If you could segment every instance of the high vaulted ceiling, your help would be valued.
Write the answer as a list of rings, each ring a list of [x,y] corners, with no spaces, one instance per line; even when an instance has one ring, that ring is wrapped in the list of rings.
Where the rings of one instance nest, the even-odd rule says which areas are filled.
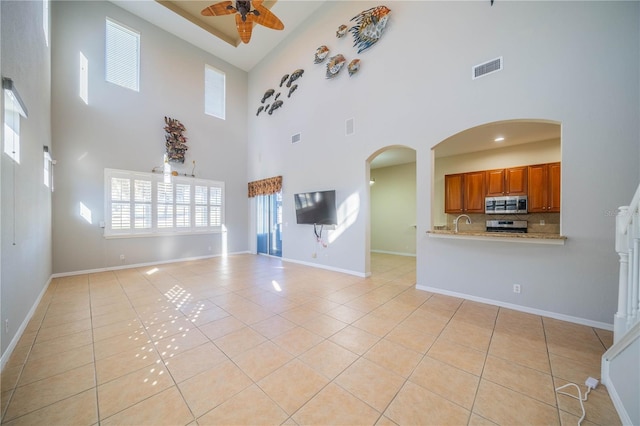
[[[284,24],[284,30],[278,31],[255,24],[250,42],[246,44],[240,42],[235,26],[235,18],[233,14],[215,17],[201,16],[200,11],[210,5],[220,0],[140,0],[136,1],[124,0],[112,0],[113,3],[165,30],[245,71],[249,71],[267,55],[283,40],[302,24],[323,4],[325,0],[267,0],[263,5],[271,10]]]
[[[284,23],[285,29],[279,32],[259,25],[254,26],[252,38],[248,44],[241,43],[237,34],[234,15],[207,17],[201,15],[200,11],[220,0],[110,0],[115,4],[227,62],[245,71],[249,71],[272,51],[275,47],[298,27],[304,24],[326,0],[265,0],[263,5],[271,10]],[[464,131],[452,136],[434,148],[436,158],[551,139],[560,139],[560,125],[537,120],[515,120],[492,123]],[[407,148],[398,148],[383,152],[371,162],[371,168],[385,167],[415,161],[415,150]],[[505,141],[499,145],[494,142],[496,136],[505,136]]]

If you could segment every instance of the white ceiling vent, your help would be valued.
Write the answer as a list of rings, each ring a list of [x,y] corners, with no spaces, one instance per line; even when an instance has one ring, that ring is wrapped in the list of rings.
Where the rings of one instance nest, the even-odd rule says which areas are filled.
[[[291,141],[292,144],[300,142],[301,138],[301,133],[298,133],[293,135],[292,134]]]
[[[355,119],[351,118],[345,121],[345,132],[346,136],[352,135],[355,133],[355,129],[354,120]]]
[[[472,71],[472,79],[476,79],[483,76],[499,71],[503,70],[503,60],[502,56],[497,58],[489,61],[478,65],[473,66]]]

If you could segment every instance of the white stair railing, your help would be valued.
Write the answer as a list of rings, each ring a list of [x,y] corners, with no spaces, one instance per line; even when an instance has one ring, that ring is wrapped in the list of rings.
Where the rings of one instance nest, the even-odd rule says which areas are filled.
[[[620,262],[619,277],[618,310],[614,318],[614,344],[602,355],[601,372],[602,383],[605,385],[623,425],[640,425],[640,408],[638,404],[640,397],[640,364],[637,359],[640,349],[640,221],[639,213],[640,197],[640,185],[629,206],[620,207],[616,219],[616,231],[615,246]]]
[[[620,267],[619,278],[618,309],[614,319],[614,342],[621,340],[627,331],[640,321],[640,220],[639,216],[640,194],[640,186],[639,186],[629,206],[624,206],[619,208],[616,220],[616,234],[615,245],[619,258]]]

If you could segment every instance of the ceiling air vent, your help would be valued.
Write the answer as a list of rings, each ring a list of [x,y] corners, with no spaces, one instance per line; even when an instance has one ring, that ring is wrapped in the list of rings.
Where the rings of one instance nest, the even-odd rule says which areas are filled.
[[[475,66],[472,69],[472,79],[476,79],[494,72],[501,71],[503,67],[503,60],[502,56],[497,58],[489,61]]]
[[[298,133],[293,135],[292,134],[291,141],[292,144],[300,142],[301,138],[301,133]]]

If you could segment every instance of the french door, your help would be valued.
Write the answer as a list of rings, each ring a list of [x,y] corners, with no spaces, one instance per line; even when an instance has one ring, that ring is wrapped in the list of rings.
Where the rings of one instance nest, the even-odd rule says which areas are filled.
[[[281,257],[282,253],[282,193],[280,192],[270,195],[262,195],[256,197],[257,205],[257,253],[264,254]]]

